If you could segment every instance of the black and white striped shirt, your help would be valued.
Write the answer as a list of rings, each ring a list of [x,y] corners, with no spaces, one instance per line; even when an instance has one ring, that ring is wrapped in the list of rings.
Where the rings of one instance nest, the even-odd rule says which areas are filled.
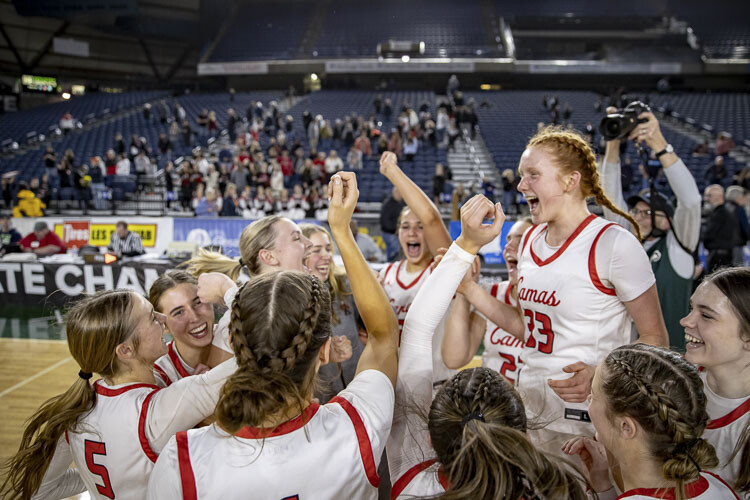
[[[124,256],[128,256],[141,255],[145,252],[140,235],[130,230],[124,239],[119,236],[116,232],[112,233],[108,248],[114,252]]]

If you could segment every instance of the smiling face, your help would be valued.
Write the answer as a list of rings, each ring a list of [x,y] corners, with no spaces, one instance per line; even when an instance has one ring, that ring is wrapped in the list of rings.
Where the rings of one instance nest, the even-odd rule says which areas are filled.
[[[278,263],[277,267],[283,270],[290,270],[303,272],[307,272],[304,262],[305,257],[308,249],[312,246],[312,242],[302,234],[296,223],[286,218],[282,218],[274,224],[274,228],[276,235],[273,248],[269,250]]]
[[[399,240],[401,247],[408,262],[414,265],[419,265],[425,263],[431,258],[425,240],[423,227],[421,222],[417,216],[410,210],[406,209],[401,215],[398,233]]]
[[[554,157],[542,147],[534,146],[524,151],[519,164],[520,183],[517,188],[523,195],[527,201],[534,224],[553,221],[557,219],[565,205],[564,189],[561,180],[561,172],[554,162]]]
[[[200,348],[210,345],[213,338],[214,314],[213,305],[201,302],[197,294],[197,285],[190,283],[182,283],[164,292],[159,301],[159,308],[166,316],[166,327],[174,338],[179,348],[183,344],[191,347]]]
[[[679,322],[685,328],[686,350],[685,359],[690,362],[708,368],[724,365],[734,365],[738,367],[738,373],[747,365],[750,359],[750,342],[742,340],[740,321],[729,299],[712,282],[704,282],[696,290],[691,299],[691,312]]]
[[[330,240],[327,234],[318,231],[311,233],[309,239],[313,243],[306,260],[306,265],[310,272],[324,282],[328,280],[331,268],[333,254]]]
[[[506,244],[503,252],[503,256],[506,262],[509,275],[510,284],[516,284],[518,280],[518,251],[523,234],[532,225],[525,221],[521,220],[515,223],[511,228],[506,237]]]
[[[139,359],[150,366],[160,357],[167,353],[166,343],[163,337],[164,331],[165,315],[154,310],[152,306],[144,297],[139,294],[134,294],[133,308],[131,314],[139,319],[137,325],[134,330],[138,338],[137,344],[138,348],[136,354]]]

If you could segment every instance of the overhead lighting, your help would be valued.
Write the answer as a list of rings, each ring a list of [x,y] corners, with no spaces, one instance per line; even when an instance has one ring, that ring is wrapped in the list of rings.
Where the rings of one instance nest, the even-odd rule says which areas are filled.
[[[410,56],[408,55],[403,55],[401,58],[402,62],[404,63],[408,63],[410,60]]]
[[[64,100],[67,100],[71,98],[71,94],[67,92],[63,92],[61,96]]]
[[[310,76],[310,79],[313,81],[317,81],[318,79],[318,75],[316,73],[312,73]]]

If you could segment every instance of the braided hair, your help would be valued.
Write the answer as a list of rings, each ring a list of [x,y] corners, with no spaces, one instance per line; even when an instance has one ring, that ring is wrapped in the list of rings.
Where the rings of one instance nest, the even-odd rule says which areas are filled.
[[[706,399],[697,368],[678,354],[667,349],[640,343],[618,347],[605,358],[601,372],[601,389],[606,401],[608,418],[612,419],[616,416],[623,415],[633,418],[644,430],[648,438],[648,446],[653,457],[662,462],[662,476],[667,480],[676,482],[676,499],[681,500],[685,498],[684,485],[699,478],[700,470],[714,468],[718,463],[715,448],[701,437],[709,419],[706,409]]]
[[[571,472],[572,468],[567,468],[550,460],[533,446],[526,437],[527,421],[523,403],[516,390],[495,371],[482,367],[461,371],[443,385],[433,400],[428,419],[428,427],[432,445],[445,471],[451,485],[449,489],[441,498],[452,499],[476,498],[497,499],[517,499],[556,498],[587,499],[583,486],[586,482],[583,476]]]
[[[286,411],[291,403],[298,405],[300,414],[306,405],[306,398],[312,390],[319,350],[330,337],[331,331],[329,289],[317,277],[293,271],[259,275],[243,284],[237,294],[231,309],[229,326],[232,347],[235,353],[238,369],[227,381],[222,389],[216,412],[217,419],[224,429],[232,433],[247,425],[257,427],[268,418]]]
[[[537,132],[528,142],[527,149],[537,146],[545,147],[555,158],[558,167],[566,174],[577,170],[581,175],[580,185],[584,198],[593,197],[598,204],[626,218],[631,224],[639,240],[642,240],[642,235],[638,224],[631,215],[617,207],[604,192],[601,183],[594,152],[584,138],[577,132],[565,129],[559,126],[548,126]]]

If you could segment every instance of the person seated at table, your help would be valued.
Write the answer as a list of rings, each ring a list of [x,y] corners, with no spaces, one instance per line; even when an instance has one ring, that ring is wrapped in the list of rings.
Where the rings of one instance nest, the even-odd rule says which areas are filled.
[[[116,231],[111,234],[110,241],[108,249],[115,253],[120,257],[125,256],[130,257],[144,254],[145,252],[140,235],[139,234],[128,230],[128,224],[124,221],[118,221],[116,224]]]
[[[49,230],[47,223],[43,221],[39,221],[35,223],[33,232],[28,234],[24,238],[20,240],[19,244],[23,252],[32,252],[39,256],[47,256],[55,254],[64,254],[67,248],[57,235],[57,234]]]
[[[0,215],[0,257],[8,253],[20,252],[19,242],[22,238],[20,233],[16,229],[12,227],[10,217],[7,215]]]

